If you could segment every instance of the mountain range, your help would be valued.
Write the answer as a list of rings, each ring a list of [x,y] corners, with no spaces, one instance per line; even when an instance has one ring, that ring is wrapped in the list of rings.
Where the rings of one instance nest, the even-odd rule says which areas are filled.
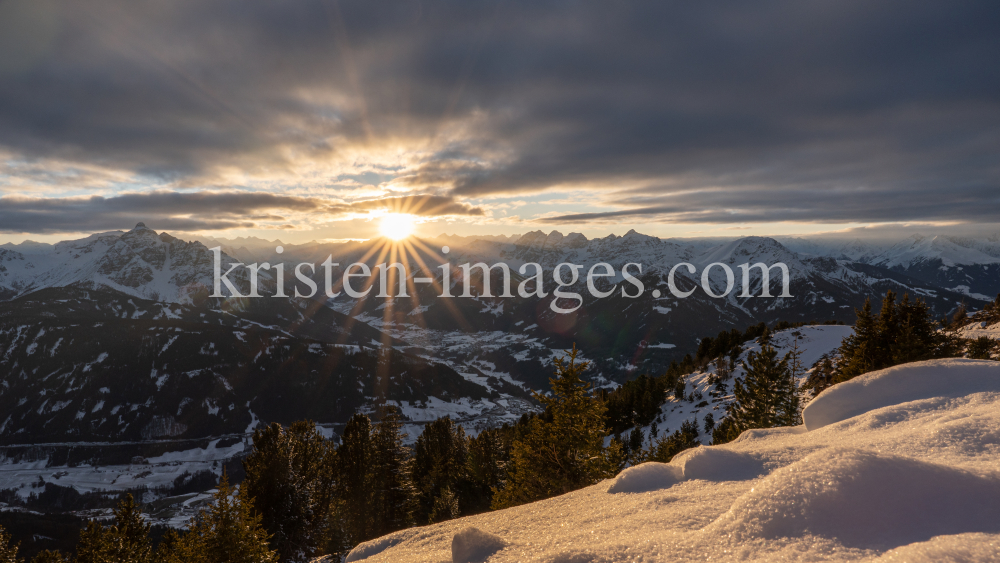
[[[28,243],[0,245],[0,449],[11,463],[38,462],[100,465],[168,451],[243,440],[258,423],[311,418],[333,433],[355,412],[373,412],[386,401],[401,406],[415,434],[421,423],[448,414],[471,430],[512,420],[535,407],[530,391],[547,389],[553,359],[575,344],[590,363],[589,377],[597,386],[613,386],[643,373],[658,374],[696,348],[700,338],[762,322],[854,321],[854,308],[891,290],[924,299],[937,317],[1000,292],[1000,238],[915,237],[895,244],[758,237],[729,240],[664,240],[635,232],[592,239],[579,234],[533,232],[511,237],[443,237],[394,243],[385,239],[292,245],[257,239],[184,240],[139,224],[129,231],[102,233],[53,245]],[[406,262],[410,279],[427,276],[433,283],[409,284],[409,297],[337,297],[237,299],[211,297],[214,246],[222,247],[222,262],[285,262],[286,293],[309,288],[291,276],[294,263],[316,263],[314,283],[323,288],[323,260],[333,258],[335,280],[349,263]],[[639,296],[623,295],[621,274],[597,282],[598,289],[619,288],[600,300],[588,292],[584,275],[571,290],[582,294],[582,305],[570,315],[552,312],[553,269],[563,261],[586,266],[605,261],[619,273],[626,263],[642,264],[641,274],[633,271],[646,290]],[[485,297],[482,278],[473,281],[474,298],[440,298],[446,269],[456,295],[461,292],[460,263],[506,263],[513,272],[512,287],[524,280],[517,269],[528,262],[542,265],[546,297]],[[750,276],[751,297],[740,297],[740,263],[785,263],[789,269],[791,298],[762,298],[760,272]],[[736,288],[724,298],[713,298],[700,289],[702,272],[712,263],[726,264],[736,272]],[[678,267],[675,282],[679,290],[697,290],[682,300],[668,292],[667,277],[674,264],[691,263],[696,273]],[[723,269],[714,266],[705,278],[717,294],[727,285]],[[242,292],[250,286],[245,268],[229,276]],[[495,268],[490,279],[494,295],[500,294],[501,272]],[[770,294],[781,294],[781,278],[772,270]],[[263,276],[264,293],[274,294],[276,277]]]

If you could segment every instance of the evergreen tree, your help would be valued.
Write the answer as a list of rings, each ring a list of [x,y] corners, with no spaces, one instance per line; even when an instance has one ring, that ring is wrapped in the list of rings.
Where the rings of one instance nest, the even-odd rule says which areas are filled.
[[[355,414],[348,421],[341,437],[341,444],[337,450],[335,486],[338,498],[344,503],[344,523],[348,544],[355,545],[377,536],[374,528],[375,484],[371,468],[375,465],[373,439],[373,429],[369,418],[362,414]]]
[[[335,449],[319,432],[312,421],[299,421],[287,428],[275,423],[254,432],[252,451],[243,463],[246,476],[241,486],[248,496],[254,499],[254,506],[261,514],[263,526],[271,536],[271,546],[276,549],[280,561],[298,561],[311,559],[327,551],[337,551],[343,547],[338,537],[337,505],[333,491],[333,477]]]
[[[686,383],[684,376],[679,376],[674,388],[674,395],[675,399],[679,401],[684,400],[685,397]]]
[[[968,311],[966,306],[964,302],[962,304],[961,302],[953,315],[950,326],[955,329],[959,328],[965,324],[968,319]]]
[[[413,524],[414,501],[416,497],[412,479],[411,465],[412,461],[410,449],[403,444],[407,434],[402,432],[402,415],[398,408],[393,406],[387,406],[380,409],[380,420],[375,429],[372,440],[374,465],[370,468],[376,485],[374,504],[374,531],[378,537],[407,527]]]
[[[629,465],[636,465],[640,463],[644,460],[643,441],[643,434],[640,428],[636,426],[629,434],[628,440],[625,445],[623,453]]]
[[[788,380],[781,410],[784,414],[784,418],[781,422],[780,426],[796,426],[802,423],[800,393],[798,383],[799,378],[805,373],[805,369],[801,361],[801,351],[796,341],[794,341],[792,350],[786,353],[785,360],[788,367]]]
[[[470,514],[489,510],[493,497],[493,491],[501,488],[507,478],[506,469],[509,461],[515,430],[505,424],[503,427],[484,430],[477,436],[469,439],[467,465],[470,488],[463,496],[464,512]]]
[[[998,347],[998,342],[987,336],[982,336],[969,342],[967,350],[967,354],[970,359],[976,359],[987,360],[991,359],[994,352]]]
[[[715,427],[712,432],[712,445],[718,445],[727,443],[732,441],[739,437],[741,431],[736,425],[731,417],[727,416],[722,419]]]
[[[603,403],[588,392],[590,385],[581,379],[589,364],[576,362],[578,352],[574,346],[566,358],[556,358],[556,377],[549,380],[553,393],[549,396],[535,393],[535,397],[551,416],[551,422],[539,417],[531,419],[526,435],[514,443],[511,454],[511,467],[506,486],[495,494],[493,508],[506,508],[565,493],[587,486],[612,475],[619,465],[621,453],[617,448],[604,449],[603,443],[607,433],[604,418],[606,408]]]
[[[242,491],[235,494],[224,472],[214,496],[214,504],[200,512],[193,520],[188,531],[176,540],[169,555],[181,563],[277,563],[277,554],[269,548],[267,533],[261,522],[261,517],[254,508],[252,499]]]
[[[151,527],[143,518],[141,512],[132,495],[128,494],[119,504],[114,512],[114,523],[108,531],[108,537],[111,543],[111,554],[112,560],[118,563],[147,563],[151,560],[152,548],[149,538],[149,534]]]
[[[18,544],[13,543],[11,536],[0,526],[0,563],[21,563],[21,559],[18,558]]]
[[[861,310],[855,309],[856,317],[857,317],[853,334],[844,339],[839,350],[841,357],[835,382],[845,381],[859,375],[876,369],[880,369],[885,360],[884,356],[878,348],[879,341],[876,321],[873,314],[870,300],[866,300]]]
[[[832,383],[845,381],[862,374],[904,363],[935,358],[957,356],[960,352],[961,346],[958,337],[937,331],[929,309],[922,300],[911,301],[906,294],[897,306],[894,292],[888,291],[882,303],[882,308],[877,320],[872,313],[870,301],[860,310],[856,310],[857,318],[854,334],[844,339],[838,352],[841,357]]]
[[[704,432],[707,434],[711,434],[714,429],[715,425],[714,417],[713,413],[710,412],[705,415],[704,420]]]
[[[739,432],[752,428],[767,428],[797,424],[798,416],[797,390],[786,358],[778,360],[776,350],[769,345],[763,347],[760,352],[751,352],[743,366],[745,374],[743,378],[736,380],[734,388],[734,402],[730,405],[728,417]]]
[[[459,501],[457,496],[449,487],[445,486],[439,492],[434,501],[428,516],[428,523],[435,523],[456,518],[460,516],[459,507]]]
[[[59,550],[43,550],[37,554],[31,559],[31,563],[68,563],[70,560],[69,556],[63,555]]]
[[[698,439],[699,434],[696,421],[692,420],[683,422],[680,429],[668,436],[666,434],[652,443],[650,449],[644,457],[644,461],[654,461],[662,463],[668,463],[677,454],[687,449],[699,446],[700,442]]]
[[[824,354],[821,359],[818,365],[813,371],[802,387],[802,391],[813,390],[813,396],[817,395],[830,386],[832,383],[835,370],[832,361],[828,355]]]
[[[111,525],[106,527],[93,520],[89,521],[87,525],[81,532],[77,548],[76,561],[80,563],[149,563],[152,558],[152,549],[149,537],[150,525],[146,523],[137,504],[129,493],[118,505],[114,511],[114,519]]]
[[[114,542],[111,537],[110,531],[95,520],[90,520],[85,527],[81,530],[76,552],[75,563],[115,563],[112,554],[114,547]]]
[[[432,523],[457,516],[460,512],[458,492],[469,488],[469,483],[467,462],[469,441],[462,427],[456,424],[448,417],[442,417],[426,425],[415,443],[412,471],[416,492],[416,520],[420,523]]]

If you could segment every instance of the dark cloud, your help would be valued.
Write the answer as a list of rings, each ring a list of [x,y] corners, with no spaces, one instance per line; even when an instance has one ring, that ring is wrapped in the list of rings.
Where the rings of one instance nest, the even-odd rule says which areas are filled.
[[[352,213],[380,210],[426,216],[465,215],[483,215],[482,209],[457,202],[445,196],[418,196],[392,197],[349,204],[332,203],[323,199],[283,196],[266,193],[229,192],[167,192],[161,191],[108,197],[46,198],[0,197],[0,232],[19,233],[38,233],[81,232],[129,228],[140,220],[158,229],[186,231],[258,228],[265,226],[288,229],[288,225],[270,225],[287,221],[287,217],[275,212],[282,211],[304,214],[324,220]]]
[[[955,3],[894,1],[708,3],[694,2],[431,2],[186,0],[132,3],[97,0],[84,4],[58,0],[6,0],[0,4],[0,145],[27,158],[57,158],[114,167],[183,182],[231,167],[248,172],[293,170],[299,159],[328,160],[385,141],[436,151],[401,173],[400,184],[461,198],[579,185],[627,192],[608,196],[619,212],[562,216],[548,221],[611,221],[639,217],[668,221],[809,221],[986,220],[998,215],[1000,179],[1000,4],[990,0]],[[459,214],[475,208],[445,202]]]
[[[0,231],[16,233],[45,233],[97,231],[130,228],[139,220],[146,222],[158,229],[187,231],[198,230],[217,230],[257,227],[260,221],[284,221],[283,217],[275,215],[260,215],[259,211],[280,210],[314,212],[323,210],[324,204],[317,200],[260,193],[225,192],[209,193],[152,192],[111,197],[48,198],[0,197]]]

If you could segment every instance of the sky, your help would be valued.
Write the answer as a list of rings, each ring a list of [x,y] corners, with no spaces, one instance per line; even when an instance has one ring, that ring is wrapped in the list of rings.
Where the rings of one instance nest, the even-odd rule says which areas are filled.
[[[0,0],[0,241],[52,241],[144,223],[159,231],[302,241],[376,237],[384,214],[405,213],[416,218],[418,234],[505,234],[555,230],[598,236],[636,230],[661,237],[855,233],[894,236],[935,228],[965,233],[1000,233],[1000,2],[838,1],[679,2],[545,1],[147,0],[129,1]]]

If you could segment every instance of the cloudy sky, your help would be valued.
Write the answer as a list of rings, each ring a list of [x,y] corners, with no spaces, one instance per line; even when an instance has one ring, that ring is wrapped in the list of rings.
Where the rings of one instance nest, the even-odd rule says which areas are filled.
[[[789,1],[727,2],[513,1],[233,0],[108,1],[0,0],[0,240],[57,240],[95,231],[130,228],[139,219],[156,230],[258,236],[292,242],[374,236],[378,217],[391,211],[414,214],[422,234],[520,233],[538,229],[601,235],[635,230],[661,236],[810,233],[849,230],[917,229],[930,225],[997,232],[1000,213],[1000,4],[994,0],[953,2]]]

